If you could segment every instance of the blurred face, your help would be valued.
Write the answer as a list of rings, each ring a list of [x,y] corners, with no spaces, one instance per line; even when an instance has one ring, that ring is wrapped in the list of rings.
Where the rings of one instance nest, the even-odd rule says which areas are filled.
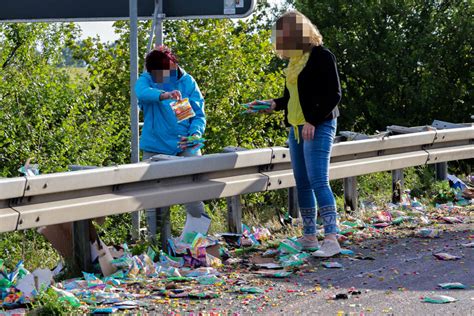
[[[302,17],[298,16],[287,16],[277,22],[274,34],[273,42],[278,53],[286,57],[291,57],[300,54],[309,47],[310,41],[310,34],[303,21]]]
[[[165,69],[153,70],[150,72],[154,82],[159,83],[170,83],[172,77],[176,77],[177,75],[177,66],[175,63],[171,62],[170,61],[169,65],[163,65]]]

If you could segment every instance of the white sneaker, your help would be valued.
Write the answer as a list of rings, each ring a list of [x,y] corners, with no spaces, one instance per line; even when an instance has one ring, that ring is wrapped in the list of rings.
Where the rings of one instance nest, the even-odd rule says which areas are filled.
[[[339,244],[338,241],[331,240],[325,239],[327,240],[324,240],[319,250],[316,251],[312,253],[312,256],[317,257],[325,257],[325,258],[334,256],[335,255],[340,253],[341,249]]]
[[[316,236],[309,236],[305,235],[301,237],[296,240],[302,245],[303,250],[310,250],[314,251],[315,249],[319,249],[320,247],[318,240]]]

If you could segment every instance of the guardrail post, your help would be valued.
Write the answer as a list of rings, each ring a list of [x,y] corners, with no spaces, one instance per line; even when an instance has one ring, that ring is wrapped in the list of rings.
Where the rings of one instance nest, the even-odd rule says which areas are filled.
[[[229,232],[233,233],[242,234],[242,210],[240,194],[239,195],[226,198],[228,209],[228,226]],[[236,152],[245,151],[249,149],[240,147],[228,146],[223,149],[223,153]]]
[[[348,177],[350,178],[345,178],[343,179],[344,187],[344,205],[345,209],[350,208],[353,212],[358,210],[358,200],[357,181],[357,177]]]
[[[226,199],[228,207],[228,222],[229,232],[238,234],[242,233],[242,209],[240,196],[233,196],[226,198]]]
[[[297,192],[296,187],[290,187],[292,188],[288,188],[288,205],[289,215],[293,218],[298,218],[299,216],[299,208],[298,203]]]
[[[167,242],[170,237],[171,239],[171,232],[170,211],[170,207],[163,207],[161,208],[157,208],[156,211],[156,225],[161,228],[160,229],[160,236],[161,246],[164,251],[167,249]]]
[[[73,222],[72,235],[73,233],[73,252],[74,268],[76,273],[80,273],[81,271],[90,272],[92,271],[90,241],[90,225],[92,225],[91,220],[82,220]]]
[[[448,167],[447,162],[441,162],[435,164],[436,178],[436,180],[442,181],[447,179],[448,171]]]
[[[403,169],[398,169],[396,170],[392,170],[392,203],[397,203],[401,202],[401,196],[404,190],[404,176]]]
[[[140,227],[140,223],[141,211],[136,211],[132,213],[131,212],[132,229],[131,234],[132,240],[136,241],[140,239],[140,232],[141,228]]]

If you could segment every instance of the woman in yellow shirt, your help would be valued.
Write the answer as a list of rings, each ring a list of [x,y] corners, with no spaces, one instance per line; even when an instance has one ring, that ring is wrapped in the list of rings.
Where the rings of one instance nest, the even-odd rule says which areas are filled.
[[[289,145],[292,165],[296,182],[300,212],[303,220],[303,235],[299,240],[305,249],[318,248],[312,255],[318,257],[330,257],[340,252],[340,247],[336,237],[337,230],[336,223],[336,205],[334,196],[329,183],[329,169],[331,149],[336,132],[337,120],[339,113],[337,105],[341,98],[341,90],[335,57],[328,49],[322,46],[323,42],[321,34],[306,16],[297,11],[289,11],[281,16],[275,23],[272,37],[278,54],[289,61],[286,71],[286,81],[284,97],[267,101],[272,104],[268,112],[275,110],[285,110],[286,123],[290,126]],[[316,235],[316,218],[318,213],[324,225],[325,237],[320,247]]]

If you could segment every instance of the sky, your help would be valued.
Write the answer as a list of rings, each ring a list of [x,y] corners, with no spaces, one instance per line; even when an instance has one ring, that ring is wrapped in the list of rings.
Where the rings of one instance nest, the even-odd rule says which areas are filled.
[[[82,38],[93,37],[98,35],[103,42],[111,42],[117,39],[119,37],[114,33],[114,29],[112,26],[113,22],[82,22],[78,23],[82,30]],[[270,3],[279,3],[283,2],[283,0],[269,0]]]

